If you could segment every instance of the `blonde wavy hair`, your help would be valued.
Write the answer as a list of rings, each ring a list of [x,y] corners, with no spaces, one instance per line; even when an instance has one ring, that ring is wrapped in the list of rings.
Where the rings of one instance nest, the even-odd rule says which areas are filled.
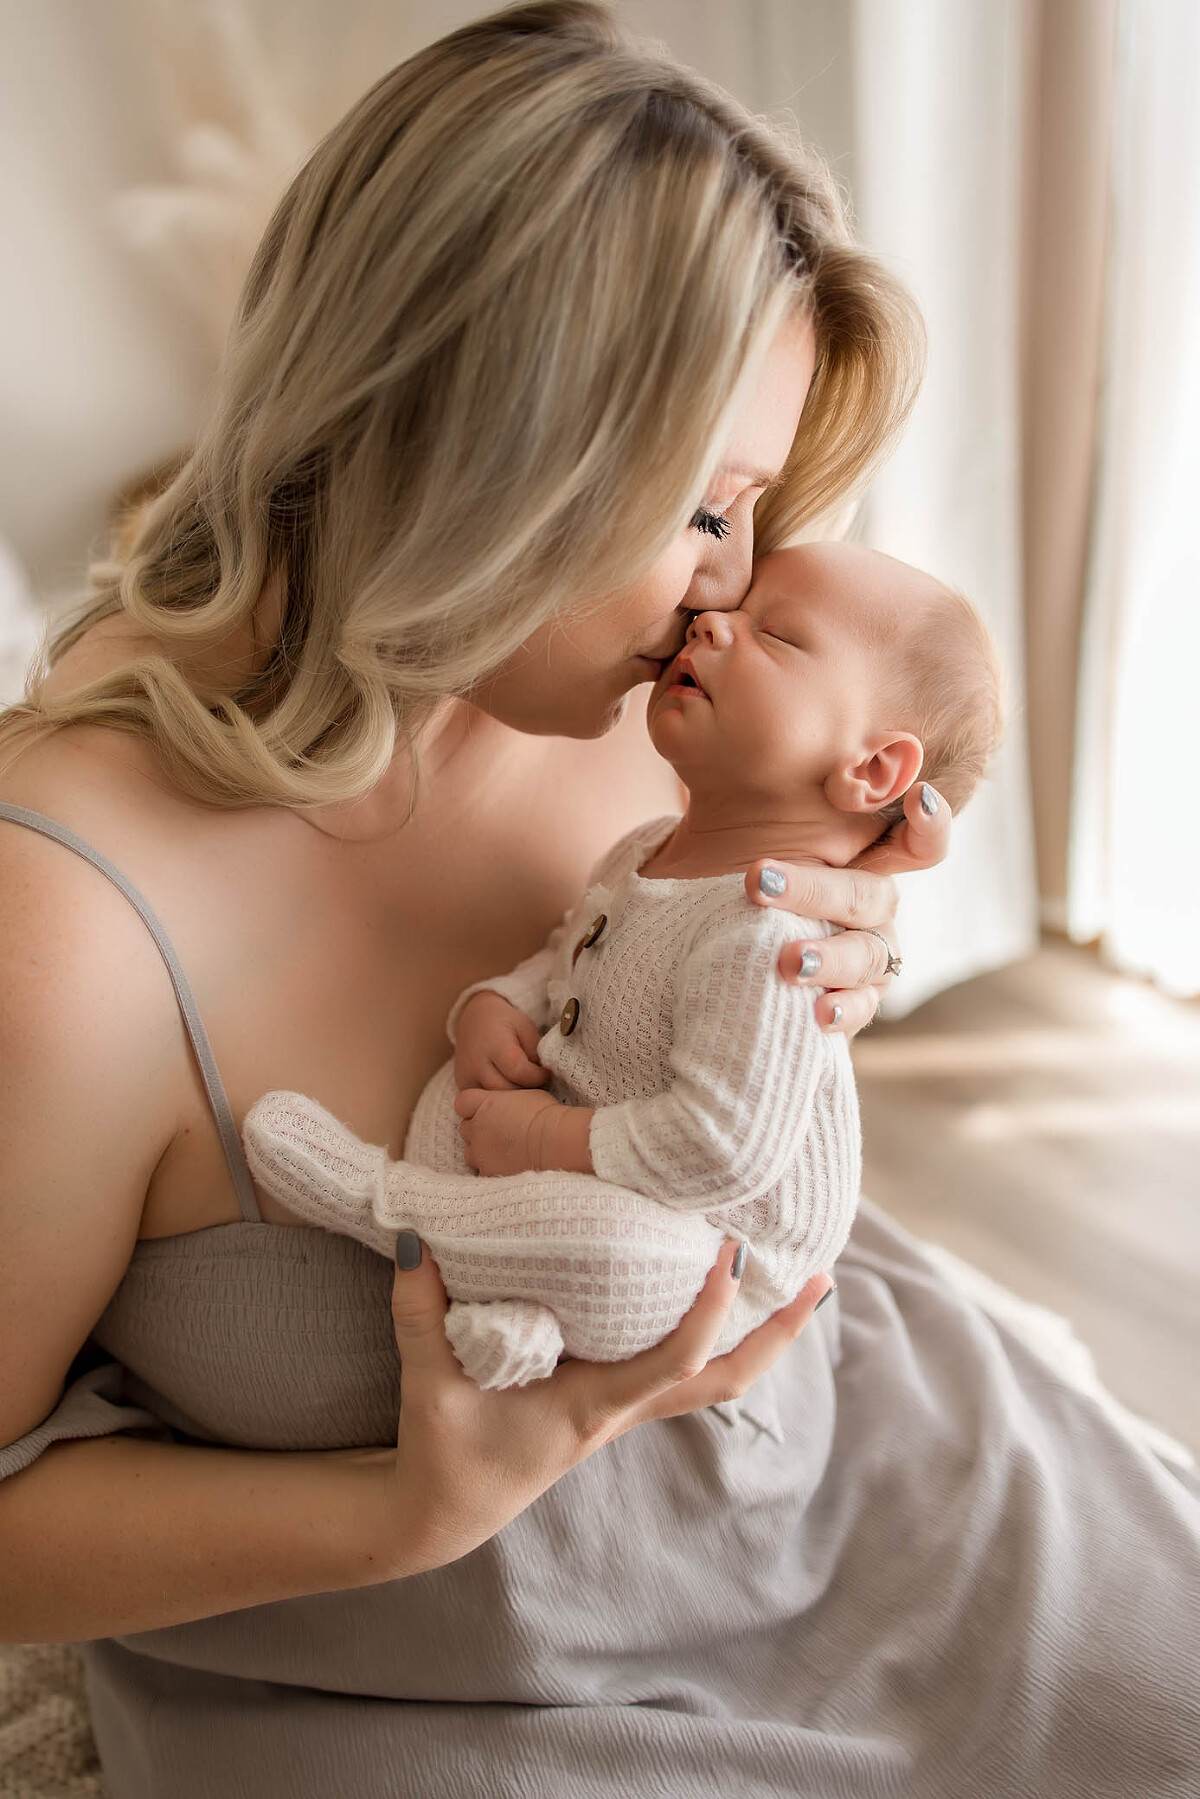
[[[632,40],[599,0],[547,0],[505,9],[450,34],[382,77],[319,144],[276,205],[243,287],[206,418],[184,463],[138,519],[130,540],[87,568],[93,594],[55,634],[22,702],[0,720],[0,740],[89,721],[143,733],[179,789],[209,804],[310,806],[366,792],[444,696],[467,694],[545,620],[630,587],[688,523],[719,460],[721,425],[789,308],[806,308],[816,326],[816,372],[783,481],[755,509],[756,550],[766,552],[800,533],[860,488],[904,421],[920,374],[921,324],[906,291],[855,243],[830,172],[807,147],[753,117],[714,85]],[[104,676],[52,697],[43,691],[48,669],[98,621],[118,617],[154,646]],[[279,579],[280,627],[236,692],[211,671],[223,645],[254,632],[267,576]]]

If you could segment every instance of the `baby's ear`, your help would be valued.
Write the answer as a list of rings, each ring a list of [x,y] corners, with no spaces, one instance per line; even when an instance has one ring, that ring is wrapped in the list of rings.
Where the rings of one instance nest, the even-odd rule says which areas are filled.
[[[924,754],[922,742],[911,733],[895,733],[869,740],[859,760],[841,764],[828,776],[824,784],[826,796],[838,810],[857,813],[875,812],[902,796],[913,783],[920,772]]]

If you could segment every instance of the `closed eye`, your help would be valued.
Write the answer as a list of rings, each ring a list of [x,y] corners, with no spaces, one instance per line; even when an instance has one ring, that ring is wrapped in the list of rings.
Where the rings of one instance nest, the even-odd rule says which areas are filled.
[[[732,523],[727,517],[708,508],[699,508],[690,521],[691,526],[705,535],[711,536],[722,542],[732,531]]]

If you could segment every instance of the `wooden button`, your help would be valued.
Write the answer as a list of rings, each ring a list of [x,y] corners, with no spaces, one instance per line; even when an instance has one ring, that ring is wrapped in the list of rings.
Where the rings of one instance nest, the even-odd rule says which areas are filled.
[[[593,921],[590,927],[581,940],[580,948],[590,948],[596,943],[605,930],[608,921],[606,915],[601,913]]]
[[[560,1018],[559,1027],[563,1036],[569,1036],[575,1029],[579,1018],[580,1010],[578,998],[572,997],[567,1000]]]
[[[602,934],[607,924],[607,915],[601,914],[595,918],[585,934],[575,945],[572,955],[572,968],[576,964],[580,955],[584,949],[592,947]]]

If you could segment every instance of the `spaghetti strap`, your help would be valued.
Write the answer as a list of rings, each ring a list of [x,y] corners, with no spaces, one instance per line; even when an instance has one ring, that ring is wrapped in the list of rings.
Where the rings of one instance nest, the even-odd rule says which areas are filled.
[[[167,968],[214,1117],[244,1218],[250,1222],[262,1222],[248,1166],[211,1045],[187,977],[168,935],[144,896],[103,854],[67,828],[38,812],[0,802],[0,818],[33,830],[56,841],[93,865],[116,886],[141,916]]]

